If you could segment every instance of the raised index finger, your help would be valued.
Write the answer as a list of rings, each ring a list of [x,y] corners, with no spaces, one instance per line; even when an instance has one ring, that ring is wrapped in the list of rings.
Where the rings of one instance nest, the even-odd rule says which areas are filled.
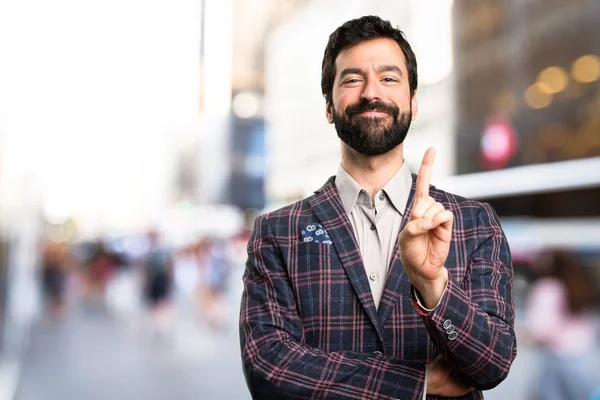
[[[429,194],[429,188],[431,177],[431,173],[435,156],[435,148],[431,147],[427,149],[427,150],[424,156],[417,176],[416,189],[416,197],[419,198],[427,197]]]

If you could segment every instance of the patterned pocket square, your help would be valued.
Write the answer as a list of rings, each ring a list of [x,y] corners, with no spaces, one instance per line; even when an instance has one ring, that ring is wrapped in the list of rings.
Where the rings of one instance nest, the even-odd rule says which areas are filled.
[[[302,239],[304,242],[308,242],[328,244],[333,244],[327,232],[321,224],[315,223],[317,224],[311,224],[309,225],[301,231],[302,235]]]

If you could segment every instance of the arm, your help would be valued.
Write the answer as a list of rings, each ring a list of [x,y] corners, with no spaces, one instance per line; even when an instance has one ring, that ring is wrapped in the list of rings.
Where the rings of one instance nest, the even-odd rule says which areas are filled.
[[[478,244],[471,256],[467,274],[463,285],[450,275],[445,293],[433,311],[427,312],[417,306],[417,309],[422,316],[429,334],[438,350],[465,382],[481,390],[493,388],[506,378],[511,364],[516,355],[516,342],[514,330],[514,311],[512,293],[513,270],[509,247],[495,212],[489,205],[483,204],[477,219],[477,230],[476,235]],[[447,330],[443,325],[447,320],[455,328]]]
[[[298,314],[293,289],[289,283],[281,255],[267,220],[264,216],[257,218],[254,232],[248,245],[248,259],[244,276],[244,292],[242,298],[240,320],[240,335],[244,374],[253,397],[259,399],[319,398],[368,399],[423,399],[425,368],[423,363],[404,361],[380,355],[344,351],[327,353],[304,344],[302,323]]]

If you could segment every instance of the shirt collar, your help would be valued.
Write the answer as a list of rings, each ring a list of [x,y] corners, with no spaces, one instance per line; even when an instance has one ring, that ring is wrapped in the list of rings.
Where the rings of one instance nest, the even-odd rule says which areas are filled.
[[[404,214],[412,186],[412,175],[405,161],[402,166],[390,180],[385,185],[382,190],[386,193],[394,207],[402,214]],[[340,165],[335,178],[335,184],[342,201],[346,213],[349,214],[353,209],[358,199],[359,193],[363,190],[360,186]]]
[[[337,188],[342,201],[342,203],[347,214],[350,214],[356,203],[358,199],[359,194],[362,189],[358,183],[345,171],[341,165],[340,165],[337,173],[335,179],[335,184]]]
[[[400,214],[404,215],[410,194],[413,181],[411,173],[405,160],[402,166],[398,171],[386,184],[382,189],[386,193],[394,207],[397,209]]]

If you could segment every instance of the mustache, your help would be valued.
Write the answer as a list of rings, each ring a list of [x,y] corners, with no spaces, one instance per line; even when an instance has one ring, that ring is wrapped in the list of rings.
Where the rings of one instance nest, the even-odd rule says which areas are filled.
[[[394,119],[397,119],[399,112],[399,108],[395,105],[386,103],[382,101],[369,101],[363,99],[358,103],[347,106],[345,110],[346,115],[350,119],[356,115],[368,111],[372,111],[383,112],[393,116]]]

